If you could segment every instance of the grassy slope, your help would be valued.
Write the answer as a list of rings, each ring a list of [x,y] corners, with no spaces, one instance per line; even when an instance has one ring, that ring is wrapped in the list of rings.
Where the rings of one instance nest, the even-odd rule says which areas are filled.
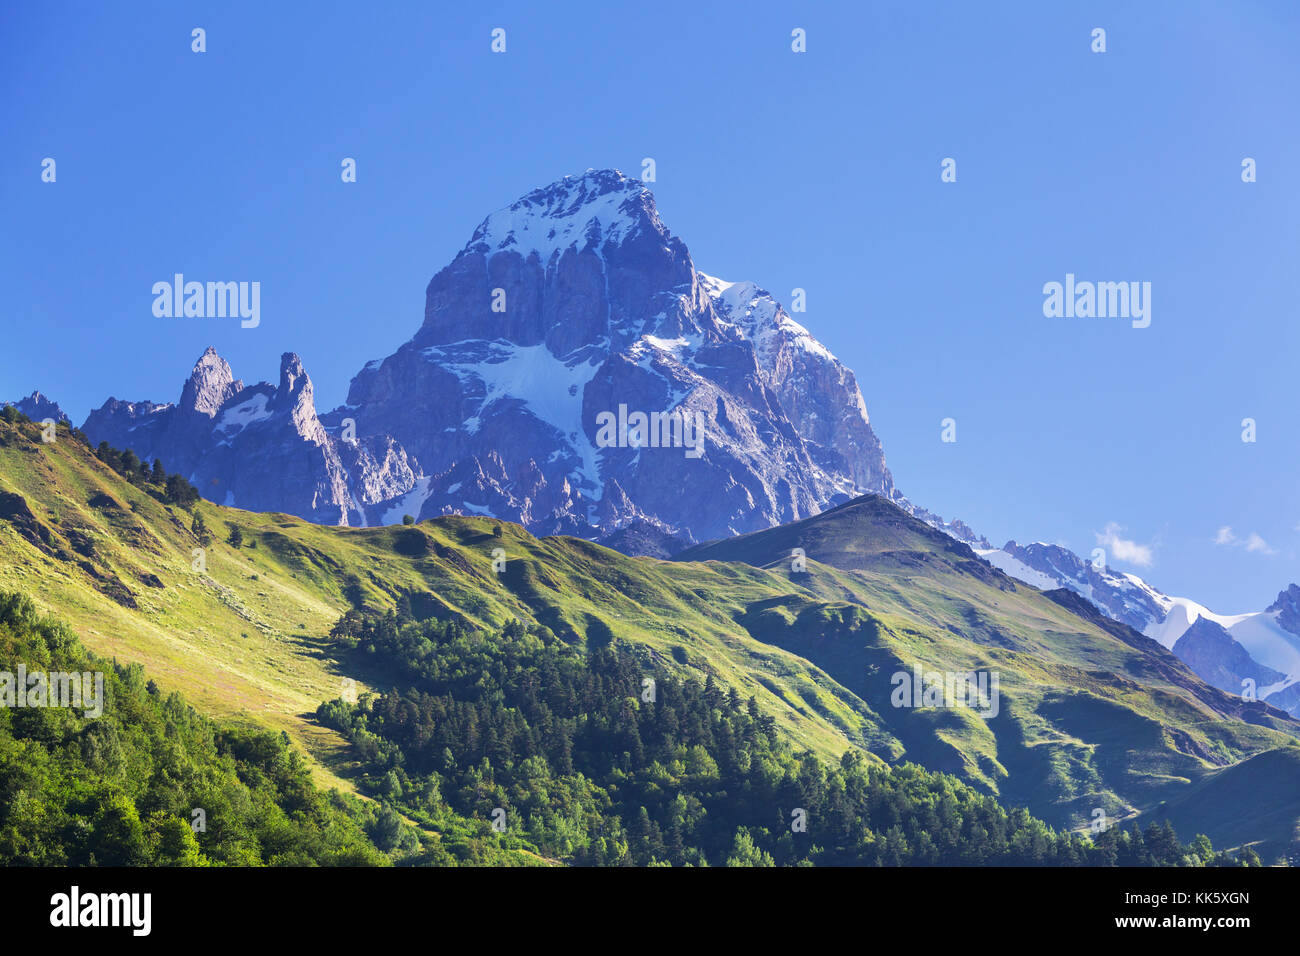
[[[449,518],[412,528],[341,529],[317,526],[285,515],[249,513],[202,502],[198,507],[216,539],[206,551],[207,574],[193,571],[190,516],[122,480],[63,430],[51,446],[38,442],[36,426],[0,424],[0,494],[18,495],[0,508],[0,587],[22,589],[70,623],[93,651],[141,662],[164,689],[178,689],[206,713],[285,730],[318,760],[318,781],[346,789],[346,746],[309,716],[321,701],[340,696],[344,676],[358,677],[358,689],[385,689],[383,673],[344,675],[330,655],[329,629],[349,604],[348,585],[370,606],[391,607],[402,592],[425,593],[438,614],[489,624],[517,617],[537,620],[573,640],[602,639],[598,621],[662,661],[711,671],[724,683],[753,694],[797,744],[837,759],[846,739],[866,740],[876,719],[860,700],[802,659],[752,638],[719,608],[711,595],[716,589],[765,594],[770,575],[745,567],[692,574],[676,564],[633,560],[574,538],[537,539],[513,525],[477,518]],[[225,543],[228,522],[243,529],[246,546],[237,550]],[[506,573],[492,572],[492,548],[507,551]]]
[[[950,770],[994,788],[1007,803],[1024,805],[1053,824],[1083,828],[1098,805],[1114,820],[1152,810],[1258,753],[1274,749],[1300,755],[1294,736],[1300,724],[1259,702],[1247,702],[1207,686],[1158,644],[1101,616],[1074,595],[1041,592],[992,569],[961,544],[907,516],[882,498],[864,498],[803,522],[691,549],[678,559],[686,562],[744,561],[786,578],[803,593],[752,611],[746,622],[755,633],[807,657],[877,708],[890,731],[906,744],[906,756],[931,767]],[[1001,676],[1002,713],[986,722],[965,711],[904,711],[888,707],[889,675],[916,662],[935,670],[997,669]],[[1290,822],[1264,827],[1272,850],[1287,842],[1300,814],[1300,794],[1290,786],[1281,814]],[[791,572],[791,553],[801,547],[809,558],[806,573]],[[1206,818],[1221,835],[1242,832]]]
[[[199,546],[189,529],[189,516],[130,486],[61,432],[56,445],[39,445],[16,435],[14,426],[0,424],[0,491],[21,494],[32,519],[0,520],[0,586],[21,589],[68,622],[95,653],[143,663],[161,687],[183,691],[189,700],[207,713],[287,731],[313,754],[331,764],[345,754],[342,741],[304,718],[323,699],[339,696],[342,678],[331,666],[323,637],[338,615],[338,605],[309,580],[299,580],[273,566],[266,551],[235,551],[217,543],[207,550],[208,575],[191,571],[192,549]],[[212,527],[225,533],[219,509],[202,507]],[[346,782],[317,767],[318,780],[347,789]],[[112,596],[130,593],[134,609]]]
[[[344,675],[330,655],[328,629],[352,600],[391,607],[402,592],[417,593],[427,613],[496,625],[514,617],[537,620],[573,641],[623,640],[666,664],[706,670],[759,702],[796,744],[834,758],[852,741],[885,760],[909,759],[952,772],[1060,826],[1085,826],[1097,805],[1118,819],[1175,799],[1220,770],[1270,748],[1292,747],[1296,722],[1207,687],[1156,644],[1120,634],[989,568],[961,546],[884,504],[850,506],[801,523],[695,550],[696,561],[635,560],[571,537],[536,539],[514,524],[452,516],[412,527],[345,529],[316,526],[291,517],[198,505],[217,540],[207,551],[208,574],[192,571],[189,517],[124,482],[63,431],[55,446],[39,445],[35,426],[0,425],[0,529],[0,586],[22,588],[71,623],[93,650],[142,662],[165,689],[178,689],[209,714],[284,729],[316,759],[319,782],[347,788],[347,748],[309,716],[319,702],[339,695]],[[896,710],[889,705],[889,675],[915,662],[940,670],[999,669],[1003,713],[988,722],[961,710]],[[227,522],[237,524],[255,546],[235,550],[224,542]],[[3,493],[18,493],[32,517],[8,516]],[[789,571],[790,548],[809,552],[809,574]],[[386,689],[385,674],[354,674],[360,687]],[[507,553],[505,573],[492,571],[492,549]],[[1267,838],[1280,841],[1288,831],[1273,821]],[[1300,818],[1294,801],[1280,812]]]
[[[1169,819],[1180,832],[1214,832],[1223,845],[1245,844],[1257,840],[1261,833],[1275,835],[1260,846],[1261,857],[1266,863],[1285,853],[1293,854],[1300,841],[1300,824],[1295,815],[1295,794],[1300,791],[1300,749],[1278,748],[1258,754],[1246,760],[1209,774],[1153,813]]]

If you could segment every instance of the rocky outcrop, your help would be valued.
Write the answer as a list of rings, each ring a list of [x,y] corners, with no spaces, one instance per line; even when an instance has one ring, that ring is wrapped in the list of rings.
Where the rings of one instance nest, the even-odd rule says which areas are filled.
[[[317,417],[311,380],[296,353],[282,355],[278,387],[266,382],[246,387],[234,377],[228,364],[210,347],[198,360],[175,405],[110,400],[90,415],[83,428],[92,442],[106,441],[114,447],[129,448],[146,461],[161,459],[169,470],[187,475],[205,497],[224,504],[257,511],[281,511],[322,523],[350,525],[364,524],[366,507],[411,489],[417,475],[404,449],[387,437],[356,441],[341,427],[333,433]]]
[[[14,402],[7,401],[2,404],[12,406],[31,420],[37,422],[43,422],[48,420],[56,422],[70,422],[69,416],[65,413],[57,403],[47,398],[38,391],[34,391],[31,395]]]
[[[1174,654],[1182,660],[1204,681],[1229,693],[1242,696],[1246,681],[1253,681],[1256,691],[1284,680],[1286,675],[1257,663],[1240,643],[1221,625],[1201,616],[1186,630],[1173,647]]]
[[[1266,612],[1275,614],[1277,623],[1282,628],[1294,635],[1300,635],[1300,587],[1293,583],[1280,592],[1276,600],[1266,608]]]

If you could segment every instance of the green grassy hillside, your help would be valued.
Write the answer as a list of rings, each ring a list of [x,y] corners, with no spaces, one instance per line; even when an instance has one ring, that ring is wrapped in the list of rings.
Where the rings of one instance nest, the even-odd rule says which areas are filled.
[[[900,756],[992,786],[1007,803],[1024,805],[1057,826],[1085,827],[1098,806],[1113,820],[1154,813],[1162,803],[1254,755],[1274,749],[1297,755],[1296,722],[1278,710],[1210,688],[1159,644],[1099,614],[1089,603],[1069,592],[1043,592],[1012,579],[982,561],[964,545],[914,519],[884,499],[868,496],[799,523],[696,547],[678,556],[683,563],[744,562],[786,579],[794,592],[779,601],[752,607],[742,621],[752,633],[804,656],[868,702],[907,749]],[[908,710],[889,707],[890,675],[919,663],[933,671],[998,670],[1002,706],[997,717],[985,721],[964,710]],[[1274,848],[1290,839],[1291,823],[1300,818],[1300,793],[1281,798],[1291,822],[1260,828]],[[791,570],[795,548],[806,556],[806,570]]]
[[[546,628],[570,645],[590,649],[617,643],[649,665],[712,678],[757,703],[791,745],[833,760],[857,746],[877,765],[908,760],[955,774],[1008,805],[1021,805],[1058,828],[1082,829],[1098,807],[1120,821],[1173,801],[1216,773],[1269,750],[1295,748],[1296,721],[1262,704],[1244,702],[1205,685],[1162,648],[1062,595],[1044,595],[993,570],[966,548],[877,499],[865,499],[797,524],[700,548],[678,561],[632,559],[580,539],[533,537],[517,526],[484,518],[447,517],[410,526],[350,530],[317,526],[283,515],[249,513],[201,502],[194,507],[214,539],[204,548],[189,510],[165,502],[155,486],[125,480],[64,428],[54,444],[41,444],[36,425],[0,422],[0,588],[21,589],[71,624],[94,652],[142,663],[165,690],[181,690],[199,709],[223,719],[284,730],[314,758],[317,781],[347,789],[356,769],[345,739],[313,717],[320,703],[339,697],[353,678],[358,692],[394,686],[398,677],[382,657],[344,663],[329,630],[348,608],[401,609],[417,618],[457,621],[497,629],[515,619]],[[963,708],[896,708],[890,704],[891,675],[918,665],[938,671],[996,670],[1000,676],[1000,710],[987,720]],[[1274,821],[1253,839],[1284,843],[1290,831]],[[789,570],[795,546],[809,555],[806,572]],[[1300,818],[1300,798],[1283,815]]]
[[[0,422],[0,587],[24,590],[68,622],[94,652],[142,663],[161,687],[180,690],[206,713],[286,731],[316,759],[319,782],[349,789],[349,758],[343,740],[310,717],[321,702],[341,696],[345,679],[356,679],[356,692],[385,686],[383,667],[344,673],[327,634],[348,607],[393,608],[404,598],[424,615],[496,627],[517,618],[545,625],[569,641],[597,645],[614,639],[631,641],[643,655],[673,667],[705,672],[759,701],[793,743],[836,760],[850,741],[882,747],[877,718],[864,703],[807,661],[752,637],[730,617],[738,603],[770,595],[771,576],[744,566],[693,571],[671,563],[633,560],[584,541],[566,538],[536,539],[516,525],[484,519],[452,517],[411,527],[348,529],[317,526],[285,515],[251,513],[200,502],[195,507],[215,539],[203,551],[204,571],[195,570],[195,550],[202,547],[189,513],[115,473],[63,428],[54,444],[41,444],[36,425]],[[493,571],[493,551],[500,547],[507,557],[503,573]],[[242,547],[227,543],[229,527],[240,528]],[[724,591],[740,596],[727,604],[715,600]]]
[[[1210,773],[1165,804],[1154,809],[1150,816],[1169,820],[1180,833],[1215,833],[1219,843],[1230,846],[1254,844],[1262,859],[1271,862],[1283,855],[1295,856],[1295,849],[1300,840],[1300,825],[1295,812],[1295,795],[1300,792],[1300,749],[1280,748],[1261,753],[1246,760]]]
[[[225,728],[196,712],[179,693],[163,694],[139,664],[114,664],[90,654],[64,622],[40,614],[28,596],[0,591],[0,673],[36,672],[80,675],[76,693],[32,699],[28,680],[18,684],[26,706],[18,706],[11,686],[0,709],[0,866],[289,866],[484,865],[537,865],[541,860],[529,844],[512,834],[497,833],[484,818],[460,815],[441,801],[428,808],[417,826],[394,807],[315,787],[299,753],[282,735],[262,729]]]

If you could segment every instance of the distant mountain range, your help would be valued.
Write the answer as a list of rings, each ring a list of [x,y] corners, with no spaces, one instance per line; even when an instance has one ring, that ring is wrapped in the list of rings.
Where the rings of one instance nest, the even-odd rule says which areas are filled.
[[[1235,615],[1216,614],[1197,601],[1165,595],[1138,576],[1098,566],[1063,547],[1040,542],[1022,546],[1011,540],[1001,549],[975,547],[980,556],[1013,577],[1042,589],[1067,588],[1087,598],[1105,613],[1169,648],[1206,681],[1233,693],[1255,695],[1295,715],[1300,715],[1300,589],[1291,583],[1266,609]]]

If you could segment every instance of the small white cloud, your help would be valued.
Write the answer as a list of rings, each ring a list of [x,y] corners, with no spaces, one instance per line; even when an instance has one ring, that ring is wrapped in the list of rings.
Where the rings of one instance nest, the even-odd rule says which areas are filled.
[[[1278,552],[1271,546],[1257,532],[1252,532],[1243,538],[1238,536],[1230,526],[1224,526],[1219,528],[1214,540],[1215,546],[1240,547],[1249,552],[1270,555],[1274,555]],[[1300,526],[1296,529],[1300,531]]]
[[[1115,559],[1143,567],[1149,567],[1153,562],[1153,550],[1151,546],[1141,544],[1121,536],[1123,529],[1117,522],[1109,522],[1103,532],[1096,534],[1097,543],[1108,551]]]
[[[1256,533],[1252,532],[1248,537],[1245,543],[1245,547],[1248,552],[1256,552],[1268,555],[1276,554],[1276,552],[1261,536]]]

